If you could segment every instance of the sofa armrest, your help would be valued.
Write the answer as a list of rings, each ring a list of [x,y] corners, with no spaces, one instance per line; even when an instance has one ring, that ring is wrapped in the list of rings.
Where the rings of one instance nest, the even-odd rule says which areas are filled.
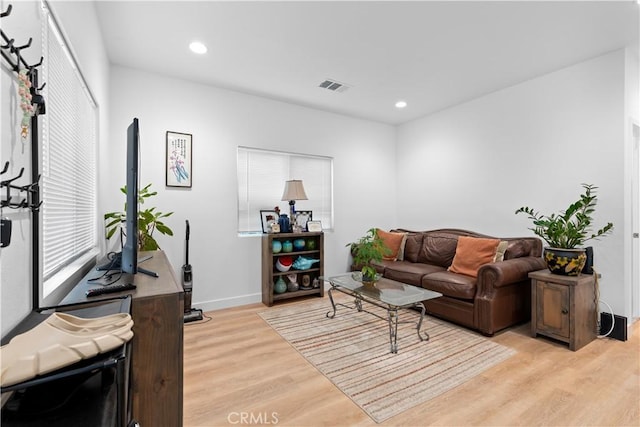
[[[484,265],[478,271],[478,294],[486,293],[489,288],[497,288],[520,282],[528,279],[528,273],[547,268],[544,260],[540,257],[521,257],[503,261]]]

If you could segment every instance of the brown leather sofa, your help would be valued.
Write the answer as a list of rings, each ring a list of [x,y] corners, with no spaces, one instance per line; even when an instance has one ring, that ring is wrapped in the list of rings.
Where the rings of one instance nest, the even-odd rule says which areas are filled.
[[[504,255],[504,260],[483,265],[479,268],[477,278],[448,271],[456,252],[457,240],[461,236],[496,238],[465,230],[455,229],[441,229],[421,232],[399,229],[394,231],[407,233],[403,260],[385,261],[375,268],[386,278],[443,293],[443,297],[423,301],[428,314],[477,330],[486,335],[492,335],[496,332],[513,325],[530,320],[531,312],[531,282],[528,276],[529,272],[546,268],[542,256],[542,241],[536,237],[498,238],[509,243]]]

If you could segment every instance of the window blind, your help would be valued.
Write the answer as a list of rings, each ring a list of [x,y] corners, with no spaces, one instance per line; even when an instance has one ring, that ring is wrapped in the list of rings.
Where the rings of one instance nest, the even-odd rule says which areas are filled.
[[[84,81],[55,21],[47,10],[43,8],[43,52],[45,59],[43,66],[43,79],[46,83],[44,91],[46,102],[46,112],[42,121],[42,240],[43,279],[46,280],[96,246],[95,220],[96,216],[96,166],[97,108],[85,85]]]
[[[333,229],[332,189],[333,171],[333,159],[328,157],[273,151],[244,147],[238,147],[237,167],[238,185],[238,233],[262,233],[260,210],[273,210],[275,206],[279,206],[282,213],[289,213],[288,201],[281,201],[286,180],[297,179],[302,180],[308,200],[296,201],[296,210],[308,210],[312,211],[313,220],[321,220],[323,229]]]

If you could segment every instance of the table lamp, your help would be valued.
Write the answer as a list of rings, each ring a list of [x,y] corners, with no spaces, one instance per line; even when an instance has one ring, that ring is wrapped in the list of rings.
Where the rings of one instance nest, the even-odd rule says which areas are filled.
[[[292,228],[295,226],[295,200],[308,200],[307,196],[304,189],[302,180],[290,180],[285,182],[285,187],[283,195],[281,200],[285,201],[289,200],[290,210],[290,221]]]

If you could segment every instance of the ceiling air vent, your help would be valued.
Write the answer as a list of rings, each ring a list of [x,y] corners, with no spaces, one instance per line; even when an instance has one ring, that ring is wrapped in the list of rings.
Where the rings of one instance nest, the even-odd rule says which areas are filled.
[[[346,85],[346,84],[335,81],[336,80],[327,79],[319,84],[319,87],[335,92],[343,92],[347,90],[350,86]]]

